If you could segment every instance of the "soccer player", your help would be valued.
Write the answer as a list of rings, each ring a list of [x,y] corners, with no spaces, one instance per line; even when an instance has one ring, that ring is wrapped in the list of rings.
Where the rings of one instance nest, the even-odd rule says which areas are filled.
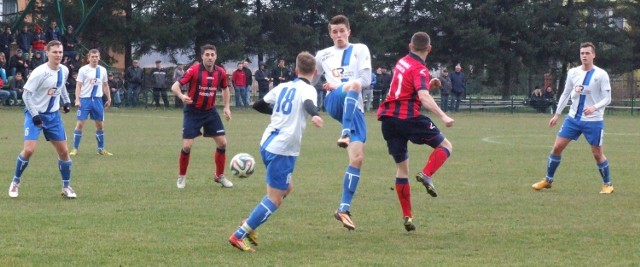
[[[453,126],[454,122],[438,105],[428,91],[434,86],[440,86],[440,81],[436,78],[430,80],[430,74],[425,62],[432,48],[429,35],[424,32],[418,32],[413,35],[409,44],[410,53],[399,60],[395,65],[389,93],[379,107],[377,115],[381,123],[382,134],[387,143],[389,153],[393,158],[396,164],[396,173],[395,188],[402,209],[404,226],[407,231],[415,231],[412,214],[409,175],[408,141],[420,145],[425,144],[434,148],[423,168],[416,176],[417,181],[424,185],[428,194],[433,197],[437,196],[431,177],[444,163],[452,152],[452,144],[440,131],[430,118],[419,113],[421,106],[438,116],[447,127]]]
[[[349,163],[344,174],[342,198],[334,216],[347,229],[354,230],[355,226],[351,217],[350,208],[353,196],[356,191],[360,177],[360,171],[364,158],[364,152],[366,137],[366,128],[362,95],[362,88],[370,85],[371,79],[371,59],[368,47],[363,44],[349,44],[349,37],[351,32],[348,18],[342,14],[332,17],[328,26],[329,36],[333,40],[334,46],[318,51],[316,55],[316,65],[318,73],[314,80],[314,84],[318,81],[320,75],[324,75],[326,82],[323,87],[328,92],[325,98],[324,107],[330,116],[342,123],[342,132],[336,144],[340,147],[347,148]]]
[[[213,138],[216,144],[216,150],[214,154],[215,172],[213,180],[225,188],[232,188],[234,184],[224,176],[226,157],[226,149],[227,141],[224,126],[216,109],[215,101],[217,92],[221,91],[224,106],[223,111],[227,121],[231,120],[230,99],[227,76],[224,68],[214,65],[217,58],[217,51],[215,45],[207,44],[201,47],[201,53],[202,63],[195,63],[186,71],[183,77],[172,85],[171,90],[185,104],[183,114],[182,149],[179,158],[179,176],[177,180],[177,187],[183,189],[186,184],[186,174],[190,158],[190,152],[194,139],[200,135]],[[181,92],[181,85],[188,85],[187,95]]]
[[[70,185],[72,161],[68,153],[65,130],[59,111],[61,100],[63,104],[63,112],[67,114],[70,110],[70,100],[65,85],[69,72],[67,67],[61,64],[63,56],[63,47],[61,42],[53,40],[46,45],[46,54],[48,61],[34,69],[24,87],[23,100],[25,104],[24,137],[24,146],[17,158],[15,173],[9,189],[9,197],[14,198],[18,197],[22,174],[28,166],[30,157],[35,153],[36,144],[41,132],[44,133],[46,140],[51,142],[58,155],[58,166],[62,179],[62,196],[69,198],[76,198],[76,194]]]
[[[95,121],[96,130],[95,134],[97,142],[97,155],[110,156],[114,155],[104,148],[104,128],[105,108],[109,108],[111,104],[111,96],[108,81],[108,74],[106,68],[97,64],[100,62],[100,52],[96,49],[91,49],[88,53],[89,64],[85,65],[80,68],[76,79],[75,98],[75,104],[78,108],[77,115],[77,121],[74,132],[73,148],[69,155],[73,156],[77,155],[82,136],[82,132],[85,122],[90,114],[91,119]],[[106,101],[103,105],[102,96],[106,96]]]
[[[229,243],[242,251],[253,252],[255,250],[244,243],[244,238],[247,237],[251,243],[257,246],[258,242],[255,229],[264,223],[278,208],[284,199],[292,190],[291,180],[297,158],[300,152],[301,141],[307,118],[311,116],[312,123],[318,127],[322,127],[324,122],[318,113],[316,101],[317,93],[315,89],[310,83],[314,76],[316,63],[314,57],[307,52],[301,52],[296,58],[296,73],[299,77],[292,81],[281,84],[268,92],[266,96],[253,104],[253,108],[262,113],[271,114],[271,120],[262,137],[260,150],[266,169],[267,194],[244,221],[234,234],[229,237]]]
[[[596,56],[595,46],[589,42],[580,44],[580,58],[582,65],[569,70],[565,86],[554,115],[549,122],[550,127],[554,126],[570,98],[572,102],[569,112],[558,132],[547,162],[547,173],[545,179],[532,185],[533,190],[551,189],[554,178],[554,174],[561,161],[561,154],[572,139],[577,140],[582,133],[591,146],[591,150],[604,183],[600,192],[602,194],[611,194],[614,190],[611,181],[609,163],[603,152],[604,123],[603,119],[605,108],[611,101],[611,87],[608,72],[594,65],[594,60]]]

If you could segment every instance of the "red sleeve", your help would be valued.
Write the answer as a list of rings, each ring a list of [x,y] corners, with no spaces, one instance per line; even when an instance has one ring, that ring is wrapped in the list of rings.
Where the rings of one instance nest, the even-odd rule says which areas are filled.
[[[413,80],[413,87],[414,87],[416,91],[423,90],[425,89],[430,90],[429,83],[430,77],[430,73],[428,69],[424,67],[417,67],[419,68],[415,68],[412,72]]]
[[[194,74],[195,75],[199,69],[199,64],[197,63],[195,64],[194,64],[186,71],[184,75],[179,81],[181,85],[184,85],[190,82]]]

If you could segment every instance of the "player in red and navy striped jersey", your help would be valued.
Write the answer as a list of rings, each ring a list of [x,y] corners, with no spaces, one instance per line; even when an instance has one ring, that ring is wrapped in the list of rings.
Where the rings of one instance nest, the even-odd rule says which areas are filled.
[[[224,106],[223,111],[227,121],[231,119],[230,98],[226,73],[223,68],[215,65],[217,54],[215,46],[208,44],[201,47],[202,62],[193,64],[185,73],[183,77],[172,85],[172,91],[185,103],[183,122],[183,143],[181,153],[179,157],[179,175],[177,183],[177,188],[184,188],[186,184],[186,173],[190,157],[190,150],[193,144],[193,140],[200,135],[213,138],[216,144],[216,150],[214,155],[215,169],[214,181],[229,189],[234,186],[224,175],[226,156],[226,140],[224,127],[216,108],[215,102],[217,93],[221,91]],[[187,95],[181,92],[181,86],[189,84]]]
[[[408,141],[420,145],[425,144],[434,148],[421,172],[416,175],[416,179],[424,185],[428,193],[433,197],[437,196],[431,177],[444,163],[452,151],[452,144],[444,136],[429,117],[425,116],[420,113],[421,106],[440,117],[446,127],[451,127],[455,121],[443,112],[428,91],[433,86],[440,86],[440,82],[437,78],[431,79],[425,61],[431,50],[429,34],[422,32],[417,32],[412,37],[409,45],[410,53],[398,61],[394,68],[394,73],[389,92],[385,100],[380,104],[377,115],[381,123],[383,136],[387,143],[389,153],[393,157],[396,164],[396,192],[402,208],[405,229],[410,232],[415,230],[412,218],[408,164]]]

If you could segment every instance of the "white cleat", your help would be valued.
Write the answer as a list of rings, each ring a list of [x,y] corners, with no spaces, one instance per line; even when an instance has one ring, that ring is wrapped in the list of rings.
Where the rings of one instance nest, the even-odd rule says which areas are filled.
[[[219,175],[221,176],[216,176],[215,175],[214,180],[216,183],[220,183],[223,188],[231,188],[233,187],[233,183],[227,179],[224,175]]]
[[[66,186],[68,187],[63,187],[61,195],[66,198],[73,199],[77,198],[76,197],[76,194],[72,187],[70,186]]]
[[[180,190],[181,189],[185,188],[186,184],[186,176],[179,176],[177,180],[177,186]]]
[[[11,198],[15,198],[19,196],[19,188],[20,184],[18,183],[12,182],[9,189],[9,195]]]

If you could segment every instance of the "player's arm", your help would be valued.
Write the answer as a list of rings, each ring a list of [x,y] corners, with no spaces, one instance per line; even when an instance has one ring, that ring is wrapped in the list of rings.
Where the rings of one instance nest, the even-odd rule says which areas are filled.
[[[22,98],[25,105],[25,106],[33,118],[34,117],[40,114],[39,113],[36,109],[35,105],[33,103],[33,94],[31,90],[29,90],[25,87]]]
[[[269,114],[269,115],[273,113],[273,107],[263,99],[259,99],[261,100],[256,101],[252,106],[253,109],[261,113],[265,114]]]
[[[229,88],[227,85],[227,87],[222,89],[222,96],[224,108],[223,109],[223,113],[224,113],[227,120],[231,120],[230,101],[230,95]]]
[[[446,127],[450,127],[453,126],[454,120],[447,115],[439,106],[435,101],[426,88],[418,90],[418,94],[419,98],[422,105],[424,107],[431,112],[439,116],[442,121],[444,122]]]
[[[598,102],[594,104],[595,109],[599,109],[604,107],[610,104],[611,100],[611,87],[609,78],[608,74],[604,74],[602,79],[600,79],[600,90],[602,90],[603,99]]]
[[[317,127],[322,127],[324,122],[322,118],[320,116],[318,112],[318,108],[311,99],[306,99],[303,104],[305,110],[308,114],[312,116],[311,120],[313,124]]]
[[[110,88],[107,81],[103,81],[103,85],[102,86],[103,90],[103,94],[106,96],[107,100],[104,104],[104,105],[106,108],[110,107],[112,99],[111,100]]]

